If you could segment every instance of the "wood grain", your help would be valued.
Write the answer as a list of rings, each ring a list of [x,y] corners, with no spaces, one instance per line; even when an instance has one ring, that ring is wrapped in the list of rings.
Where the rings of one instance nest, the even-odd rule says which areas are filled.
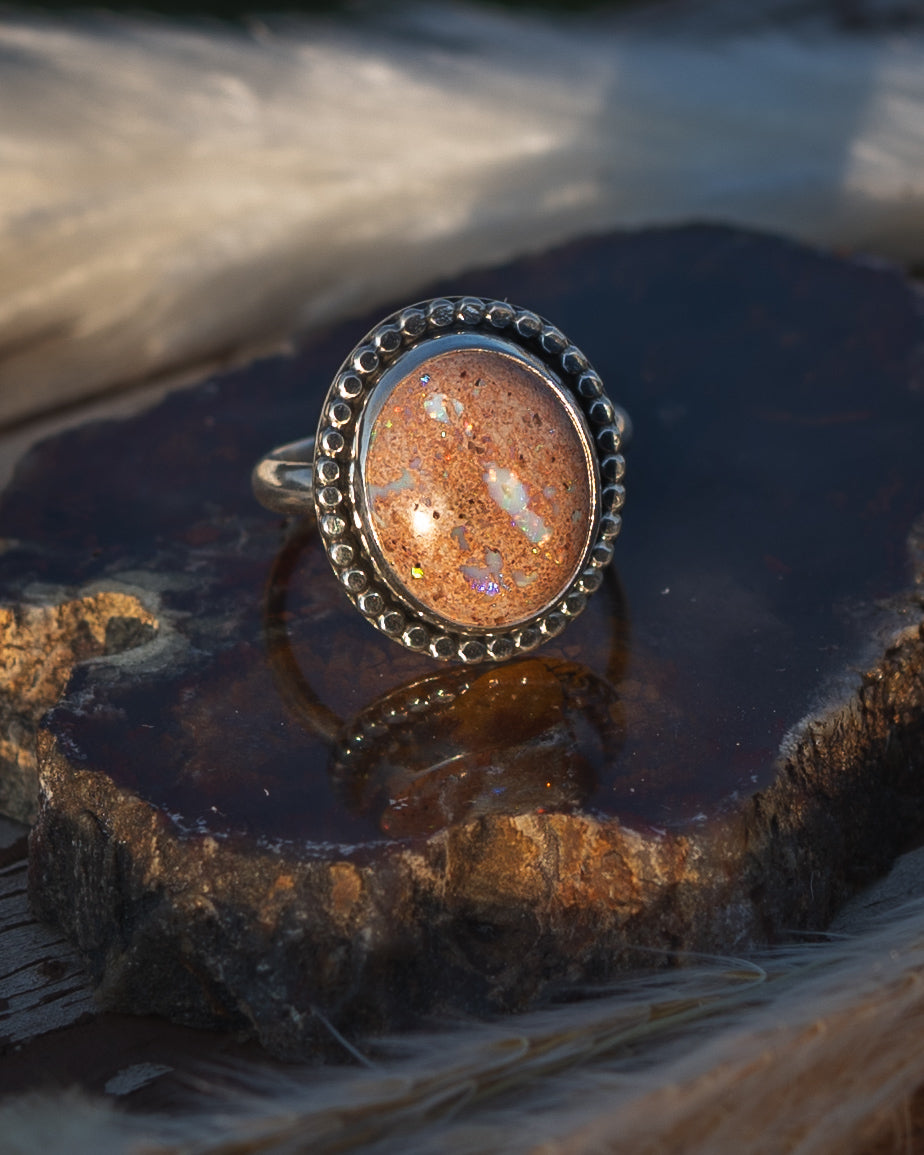
[[[8,852],[21,848],[22,853],[0,868],[0,1053],[36,1038],[94,1016],[97,1012],[89,979],[77,954],[61,936],[38,922],[30,911],[27,895],[27,866],[24,843],[15,843]]]

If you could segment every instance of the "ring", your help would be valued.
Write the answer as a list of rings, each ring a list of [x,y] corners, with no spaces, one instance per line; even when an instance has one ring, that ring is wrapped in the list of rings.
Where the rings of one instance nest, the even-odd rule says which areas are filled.
[[[558,329],[534,313],[501,301],[463,297],[426,300],[387,317],[355,347],[336,374],[323,405],[317,435],[279,447],[258,462],[251,477],[256,498],[269,509],[289,516],[315,516],[331,566],[353,604],[380,631],[406,647],[445,660],[500,661],[527,652],[560,633],[600,586],[621,526],[625,461],[621,451],[629,432],[629,417],[606,396],[601,380],[584,355]]]

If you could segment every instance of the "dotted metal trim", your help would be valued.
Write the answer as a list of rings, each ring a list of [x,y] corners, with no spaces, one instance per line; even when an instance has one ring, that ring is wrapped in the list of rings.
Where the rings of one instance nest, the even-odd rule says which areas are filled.
[[[353,605],[380,631],[408,648],[441,659],[472,663],[504,660],[527,652],[559,633],[584,610],[589,596],[599,588],[622,524],[624,457],[620,451],[626,431],[626,415],[607,398],[601,379],[582,352],[555,327],[531,311],[500,301],[469,297],[424,300],[384,319],[352,350],[337,373],[324,402],[318,428],[314,464],[314,496],[321,535],[331,565]],[[370,549],[357,495],[363,484],[355,449],[357,424],[382,373],[406,352],[438,334],[459,332],[501,336],[542,362],[568,392],[587,421],[595,447],[600,509],[595,531],[575,579],[551,607],[509,631],[465,631],[446,623],[445,628],[410,605]]]

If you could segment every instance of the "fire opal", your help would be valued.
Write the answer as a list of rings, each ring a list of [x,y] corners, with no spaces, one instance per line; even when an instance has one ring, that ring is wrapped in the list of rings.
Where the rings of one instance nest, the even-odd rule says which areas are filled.
[[[364,430],[364,496],[370,528],[383,561],[414,603],[463,629],[506,629],[544,610],[565,592],[581,566],[593,528],[598,487],[588,437],[577,409],[558,392],[539,368],[517,354],[462,346],[416,360],[414,367],[382,378]]]

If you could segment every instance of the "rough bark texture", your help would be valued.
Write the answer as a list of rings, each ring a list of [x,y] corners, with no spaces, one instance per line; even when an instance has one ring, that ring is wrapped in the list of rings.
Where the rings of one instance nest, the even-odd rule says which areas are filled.
[[[102,1002],[113,1009],[148,1010],[194,1025],[248,1028],[275,1054],[302,1058],[329,1039],[312,1010],[357,1033],[408,1024],[421,1011],[487,1012],[522,1009],[563,983],[607,979],[622,967],[641,963],[636,947],[674,952],[741,952],[798,928],[821,927],[856,884],[885,869],[924,811],[924,634],[919,627],[865,675],[857,698],[810,727],[772,786],[699,835],[637,833],[610,820],[579,814],[493,815],[441,831],[416,846],[397,846],[363,860],[330,852],[319,858],[228,847],[211,836],[178,839],[161,813],[93,771],[74,769],[47,733],[40,736],[44,809],[32,836],[32,898],[38,912],[77,942],[100,981]]]

